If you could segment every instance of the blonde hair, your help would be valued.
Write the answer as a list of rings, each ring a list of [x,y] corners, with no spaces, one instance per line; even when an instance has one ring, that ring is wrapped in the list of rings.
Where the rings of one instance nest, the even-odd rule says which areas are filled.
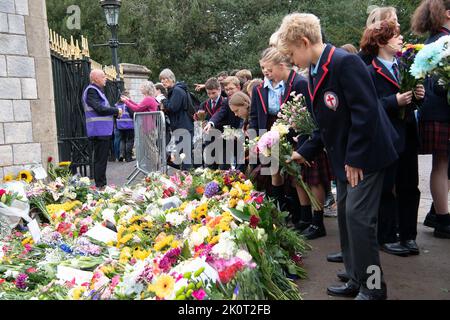
[[[234,84],[237,87],[241,87],[241,83],[238,77],[234,76],[229,76],[223,81],[223,85],[226,86],[230,84]]]
[[[274,47],[269,47],[262,52],[260,62],[271,62],[274,64],[284,64],[289,67],[293,66],[291,64],[290,57],[287,56],[281,52],[281,51]]]
[[[141,90],[143,91],[144,95],[151,96],[155,96],[156,92],[156,88],[152,81],[145,81],[141,86]]]
[[[379,26],[381,22],[388,19],[393,16],[397,13],[397,11],[395,7],[375,7],[369,14],[368,18],[366,22],[366,27],[375,27]]]
[[[278,31],[278,39],[277,46],[280,51],[285,54],[289,53],[288,52],[287,47],[290,44],[296,44],[299,40],[303,38],[307,38],[312,44],[316,44],[322,42],[322,34],[321,30],[320,19],[316,16],[312,14],[304,13],[300,13],[296,12],[288,15],[284,17],[281,25]]]
[[[278,43],[279,39],[279,31],[277,31],[271,35],[269,42],[269,46],[272,47],[276,47]]]
[[[250,70],[246,69],[243,69],[241,70],[236,73],[236,77],[241,78],[245,78],[247,81],[252,79],[252,74]]]

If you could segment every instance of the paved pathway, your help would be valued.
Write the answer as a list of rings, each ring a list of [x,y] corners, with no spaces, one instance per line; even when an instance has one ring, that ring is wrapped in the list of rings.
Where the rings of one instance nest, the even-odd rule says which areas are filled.
[[[417,241],[422,253],[418,256],[403,258],[381,253],[382,264],[388,287],[388,293],[389,299],[443,299],[450,300],[450,240],[437,239],[433,237],[432,230],[423,226],[423,220],[431,205],[431,196],[429,186],[429,175],[431,168],[431,156],[421,156],[419,161],[420,173],[420,189],[422,193],[419,214],[418,237]],[[335,274],[343,268],[343,264],[327,263],[326,258],[327,253],[339,251],[339,238],[336,218],[326,218],[326,224],[328,236],[311,242],[313,249],[305,258],[305,263],[309,276],[307,280],[299,282],[299,286],[305,300],[315,300],[338,299],[326,295],[326,286],[339,283]],[[109,184],[123,185],[129,173],[133,171],[135,163],[113,163],[109,162],[107,175]]]

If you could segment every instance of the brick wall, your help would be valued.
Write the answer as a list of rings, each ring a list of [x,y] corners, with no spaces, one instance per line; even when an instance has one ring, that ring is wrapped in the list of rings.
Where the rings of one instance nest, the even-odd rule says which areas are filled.
[[[57,151],[56,126],[51,68],[50,52],[48,40],[48,31],[45,0],[0,0],[0,180],[8,173],[15,174],[22,169],[26,168],[35,163],[42,163],[49,155],[57,160]]]

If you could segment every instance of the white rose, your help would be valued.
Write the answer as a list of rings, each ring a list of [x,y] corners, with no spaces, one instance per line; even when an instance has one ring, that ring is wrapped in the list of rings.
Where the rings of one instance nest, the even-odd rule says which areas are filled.
[[[209,231],[207,227],[205,226],[201,226],[203,227],[200,227],[198,231],[203,237],[204,238],[208,237],[209,235]]]
[[[240,200],[237,205],[236,208],[236,210],[241,211],[243,211],[245,206],[245,202],[242,200]]]
[[[114,218],[115,212],[115,211],[111,209],[106,209],[102,211],[102,219],[108,221],[109,221],[114,224],[116,224],[115,217]]]
[[[248,251],[244,250],[240,250],[236,253],[236,257],[237,257],[243,260],[244,262],[249,263],[252,261],[252,257],[249,253]]]
[[[198,232],[193,232],[190,237],[190,241],[191,245],[196,246],[197,246],[201,245],[204,241],[204,237]]]
[[[91,183],[90,179],[87,177],[83,177],[81,178],[80,179],[80,183],[85,184],[83,185],[89,186]]]

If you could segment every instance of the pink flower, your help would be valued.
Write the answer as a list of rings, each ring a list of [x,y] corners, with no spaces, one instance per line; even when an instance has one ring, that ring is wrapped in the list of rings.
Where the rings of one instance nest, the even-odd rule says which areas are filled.
[[[26,273],[31,274],[32,273],[36,273],[37,272],[36,268],[31,267],[27,269],[26,272]]]
[[[206,293],[203,289],[199,289],[201,290],[194,291],[192,294],[193,297],[198,300],[203,300],[206,295]]]
[[[111,283],[111,287],[113,287],[113,288],[117,286],[119,284],[120,280],[120,276],[118,275],[117,275],[113,277]]]
[[[261,195],[259,196],[254,199],[257,204],[262,204],[264,200],[264,197]]]
[[[0,197],[4,195],[5,193],[6,195],[6,190],[2,189],[0,189]]]
[[[279,143],[280,140],[279,133],[274,131],[270,131],[266,133],[265,133],[258,142],[257,144],[257,148],[258,148],[260,153],[262,153],[266,155],[268,155],[268,150],[272,148],[275,144]]]

